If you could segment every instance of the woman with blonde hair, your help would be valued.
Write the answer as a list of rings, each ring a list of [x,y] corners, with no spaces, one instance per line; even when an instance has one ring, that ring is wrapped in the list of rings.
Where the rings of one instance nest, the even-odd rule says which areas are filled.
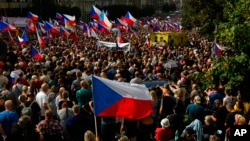
[[[28,91],[28,87],[27,86],[23,86],[22,88],[22,92],[21,95],[19,95],[18,100],[20,100],[20,96],[23,95],[23,96],[27,97]]]
[[[85,132],[84,137],[84,141],[100,141],[99,138],[94,135],[94,133],[89,130]]]
[[[239,114],[236,114],[235,117],[235,123],[233,124],[238,125],[246,125],[247,123],[246,118],[243,116]]]

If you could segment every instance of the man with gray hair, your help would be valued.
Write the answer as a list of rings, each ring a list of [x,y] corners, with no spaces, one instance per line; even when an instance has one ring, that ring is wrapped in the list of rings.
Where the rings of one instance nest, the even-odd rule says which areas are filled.
[[[44,119],[45,117],[45,111],[49,109],[48,104],[48,98],[46,93],[48,92],[49,88],[47,83],[43,83],[41,87],[41,91],[36,95],[36,100],[41,109],[41,119]]]

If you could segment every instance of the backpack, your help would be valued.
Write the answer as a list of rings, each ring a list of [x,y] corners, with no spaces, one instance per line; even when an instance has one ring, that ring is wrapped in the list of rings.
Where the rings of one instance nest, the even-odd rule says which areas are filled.
[[[28,115],[26,116],[32,117],[32,109],[31,108],[32,106],[35,101],[32,101],[32,102],[27,108],[24,103],[23,105],[23,109],[22,107],[21,114],[24,115]]]

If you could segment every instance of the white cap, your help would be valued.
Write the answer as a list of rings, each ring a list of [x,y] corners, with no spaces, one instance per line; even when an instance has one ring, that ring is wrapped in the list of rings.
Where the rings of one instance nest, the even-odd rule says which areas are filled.
[[[161,126],[165,128],[168,128],[170,126],[169,119],[167,118],[165,118],[161,120]]]

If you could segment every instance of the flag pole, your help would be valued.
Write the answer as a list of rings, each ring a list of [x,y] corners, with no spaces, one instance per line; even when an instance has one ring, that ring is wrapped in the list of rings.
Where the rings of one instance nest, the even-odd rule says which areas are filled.
[[[96,115],[94,115],[95,128],[96,139],[97,138],[99,138],[98,135],[97,122]]]

